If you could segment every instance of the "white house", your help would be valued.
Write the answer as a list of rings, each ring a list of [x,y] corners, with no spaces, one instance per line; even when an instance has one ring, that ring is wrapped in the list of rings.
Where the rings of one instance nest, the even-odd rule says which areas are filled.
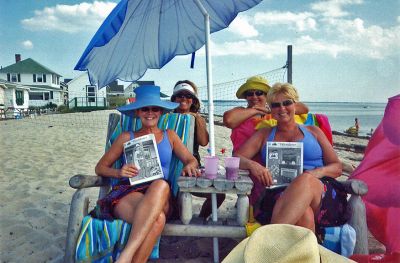
[[[60,87],[60,75],[30,58],[21,61],[21,57],[20,54],[15,54],[16,62],[13,64],[0,69],[0,79],[4,79],[11,83],[24,86],[29,88],[29,106],[43,106],[51,102],[57,105],[62,105],[63,103],[64,92]]]
[[[5,117],[5,113],[8,113],[14,116],[19,114],[23,111],[28,110],[29,104],[29,87],[12,83],[5,80],[0,79],[0,117]]]
[[[68,87],[69,101],[69,108],[86,108],[84,107],[92,108],[104,108],[107,106],[106,93],[107,87],[100,89],[95,85],[91,85],[89,79],[87,72],[85,72],[66,83]]]

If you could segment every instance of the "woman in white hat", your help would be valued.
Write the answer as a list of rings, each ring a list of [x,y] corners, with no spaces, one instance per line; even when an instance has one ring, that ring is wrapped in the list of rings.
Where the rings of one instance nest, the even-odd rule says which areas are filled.
[[[296,89],[290,83],[276,83],[268,93],[267,98],[271,111],[272,117],[277,120],[277,126],[264,128],[258,131],[234,153],[241,158],[240,168],[249,170],[253,177],[265,187],[273,184],[271,172],[265,165],[266,155],[266,141],[293,142],[303,142],[304,153],[303,158],[304,172],[293,180],[280,197],[276,195],[277,200],[274,206],[271,219],[267,217],[271,215],[271,211],[258,211],[255,217],[264,223],[279,223],[299,225],[310,229],[315,232],[320,227],[333,226],[345,223],[346,219],[346,194],[339,189],[334,178],[341,176],[342,166],[332,146],[321,129],[315,126],[305,126],[297,124],[294,119],[295,107],[299,99]],[[262,156],[262,164],[251,160],[257,154]]]
[[[201,160],[199,153],[199,146],[206,146],[209,141],[209,135],[208,133],[205,119],[199,114],[200,102],[198,98],[198,94],[197,87],[192,81],[188,80],[181,80],[175,83],[171,100],[173,102],[179,103],[179,106],[173,112],[184,114],[190,114],[194,116],[195,120],[194,140],[193,149],[193,154],[197,160],[200,166]],[[200,212],[199,217],[207,218],[211,213],[211,194],[203,194],[197,193],[196,196],[205,197],[206,201],[204,203]],[[223,202],[225,198],[225,194],[217,194],[217,206],[219,207]]]
[[[160,100],[160,86],[141,86],[135,89],[136,97],[136,102],[117,108],[122,113],[139,117],[142,123],[142,128],[135,132],[123,132],[115,141],[110,148],[99,161],[95,169],[97,175],[111,178],[118,183],[113,185],[112,192],[98,202],[96,207],[91,214],[95,217],[106,219],[118,218],[131,223],[132,227],[128,241],[117,262],[146,262],[158,237],[163,230],[170,207],[170,187],[167,181],[171,157],[173,152],[184,164],[182,175],[187,176],[199,176],[198,163],[183,144],[177,134],[171,130],[162,131],[157,126],[160,117],[164,110],[174,110],[179,104]],[[164,178],[133,186],[129,185],[129,178],[138,175],[139,169],[133,164],[124,163],[121,169],[112,168],[113,164],[123,153],[123,144],[130,140],[148,134],[154,134],[156,140]]]

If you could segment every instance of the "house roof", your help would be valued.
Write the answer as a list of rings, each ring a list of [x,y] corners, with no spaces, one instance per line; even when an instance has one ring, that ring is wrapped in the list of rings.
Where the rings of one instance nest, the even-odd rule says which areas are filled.
[[[59,76],[61,76],[61,75],[51,70],[32,59],[30,58],[29,58],[13,64],[0,69],[0,73],[32,73],[32,74],[36,73],[41,74],[39,73],[50,74],[55,74]]]
[[[21,85],[17,84],[1,79],[0,80],[0,84],[2,87],[9,88],[27,89],[29,90],[30,87],[26,85]]]

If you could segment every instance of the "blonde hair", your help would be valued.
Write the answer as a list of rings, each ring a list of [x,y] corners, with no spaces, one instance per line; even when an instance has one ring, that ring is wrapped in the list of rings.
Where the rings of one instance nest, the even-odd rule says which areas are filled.
[[[297,102],[299,101],[299,97],[298,93],[296,89],[292,84],[288,83],[281,83],[277,82],[279,83],[275,83],[269,91],[267,95],[267,101],[269,104],[274,100],[277,95],[281,94],[291,99],[295,102]]]

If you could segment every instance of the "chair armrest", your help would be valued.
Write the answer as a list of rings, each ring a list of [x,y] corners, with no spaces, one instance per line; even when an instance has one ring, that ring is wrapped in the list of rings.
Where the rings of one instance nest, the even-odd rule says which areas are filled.
[[[70,187],[74,188],[75,189],[80,189],[84,188],[95,187],[107,186],[110,184],[110,180],[111,179],[99,176],[83,175],[79,174],[70,178],[69,183]]]
[[[361,196],[365,195],[368,191],[368,186],[362,181],[354,179],[348,179],[350,180],[342,181],[338,181],[345,189],[345,190],[347,193]]]

